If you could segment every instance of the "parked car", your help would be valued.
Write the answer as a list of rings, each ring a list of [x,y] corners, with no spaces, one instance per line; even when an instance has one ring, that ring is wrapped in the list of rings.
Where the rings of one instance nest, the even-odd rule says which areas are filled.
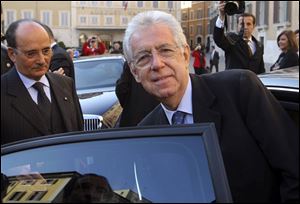
[[[290,116],[295,122],[298,127],[299,127],[299,66],[295,66],[290,68],[282,69],[258,75],[258,76],[263,83],[272,93],[277,99],[281,104],[283,108],[287,111]]]
[[[232,202],[231,194],[215,129],[213,124],[199,124],[175,126],[162,126],[142,128],[136,127],[124,129],[107,129],[90,132],[80,132],[49,136],[26,140],[7,145],[1,147],[1,172],[7,183],[5,188],[3,202],[40,202],[44,203],[51,202],[57,203],[66,202],[80,202],[84,203],[101,202],[109,203],[126,202],[148,203],[152,202],[167,203],[177,202],[184,203],[189,202],[204,203],[217,202]]]
[[[115,86],[117,79],[119,79],[122,73],[123,69],[123,65],[125,60],[122,55],[99,55],[97,56],[82,57],[74,61],[75,77],[75,81],[77,93],[78,94],[82,110],[84,115],[85,125],[85,130],[89,130],[96,129],[102,126],[100,123],[103,122],[106,127],[113,125],[121,111],[121,108],[118,102],[118,99],[115,93]],[[103,121],[100,119],[103,118]]]

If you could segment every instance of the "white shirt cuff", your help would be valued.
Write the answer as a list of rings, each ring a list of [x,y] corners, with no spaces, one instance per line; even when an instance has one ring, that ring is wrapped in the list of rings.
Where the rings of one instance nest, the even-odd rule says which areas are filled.
[[[224,21],[221,20],[219,16],[218,17],[218,18],[216,22],[216,27],[219,28],[224,28]]]

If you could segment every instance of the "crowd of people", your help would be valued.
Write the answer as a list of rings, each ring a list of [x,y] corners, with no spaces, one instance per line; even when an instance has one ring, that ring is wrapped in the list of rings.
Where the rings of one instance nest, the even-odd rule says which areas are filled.
[[[299,140],[298,129],[280,104],[262,84],[256,75],[265,72],[263,56],[264,50],[262,45],[252,34],[255,27],[255,17],[251,14],[245,13],[238,18],[239,33],[224,33],[224,3],[220,2],[219,7],[219,14],[213,34],[216,45],[225,51],[226,71],[218,72],[219,55],[213,45],[210,59],[206,61],[203,46],[199,45],[191,52],[180,24],[172,15],[161,11],[150,11],[137,14],[129,23],[124,35],[123,46],[118,42],[114,43],[110,52],[99,37],[93,36],[83,44],[82,55],[97,55],[109,52],[113,54],[123,53],[126,60],[123,74],[116,84],[116,93],[123,108],[119,126],[136,126],[187,124],[209,122],[215,123],[229,184],[234,202],[272,202],[276,201],[291,202],[299,202]],[[7,43],[6,50],[9,62],[4,61],[4,66],[11,66],[1,77],[1,144],[5,144],[23,139],[58,133],[84,130],[82,113],[74,82],[74,66],[68,51],[57,48],[51,28],[35,20],[23,19],[10,24],[5,35]],[[278,45],[282,52],[271,70],[281,69],[299,64],[297,52],[298,48],[295,33],[291,31],[284,31],[277,38]],[[189,73],[190,56],[195,58],[194,68],[196,75]],[[218,73],[208,74],[214,66]],[[2,51],[1,53],[1,73],[2,69]]]

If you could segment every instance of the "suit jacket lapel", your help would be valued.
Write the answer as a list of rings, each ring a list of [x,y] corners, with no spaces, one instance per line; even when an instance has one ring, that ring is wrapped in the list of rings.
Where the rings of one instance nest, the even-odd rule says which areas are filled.
[[[15,97],[15,100],[12,100],[12,106],[27,120],[30,124],[44,135],[49,134],[48,128],[47,128],[46,124],[43,123],[43,119],[39,111],[37,106],[33,100],[19,77],[17,72],[15,68],[13,68],[13,69],[9,76],[7,81],[8,85],[8,94],[9,94]]]
[[[46,75],[49,81],[54,98],[55,97],[59,111],[60,111],[63,121],[67,131],[71,131],[72,129],[70,119],[66,116],[70,116],[72,111],[71,109],[72,105],[71,105],[72,93],[69,93],[68,89],[67,89],[60,83],[62,82],[55,79],[57,78],[53,77],[53,73],[47,73]]]
[[[256,50],[253,56],[255,58],[261,57],[263,55],[262,51],[263,53],[263,47],[261,43],[256,40],[257,39],[252,36],[253,42],[255,42]]]
[[[159,105],[159,108],[158,113],[159,117],[158,117],[156,122],[159,124],[164,125],[169,125],[169,122],[164,110],[163,109],[161,105]]]
[[[193,114],[194,122],[195,123],[202,123],[213,122],[219,135],[221,134],[221,117],[220,113],[214,110],[213,110],[215,99],[215,97],[213,93],[212,93],[202,77],[191,75],[192,87]]]

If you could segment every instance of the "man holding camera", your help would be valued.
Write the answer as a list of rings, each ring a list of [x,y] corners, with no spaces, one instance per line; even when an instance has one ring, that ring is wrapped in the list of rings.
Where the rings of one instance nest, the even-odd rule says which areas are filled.
[[[226,70],[231,69],[247,69],[252,71],[257,74],[263,73],[265,72],[263,56],[263,45],[259,42],[252,36],[255,26],[255,16],[248,13],[244,13],[244,6],[245,5],[241,6],[241,2],[235,2],[237,6],[233,12],[232,7],[227,5],[229,2],[224,1],[220,1],[218,8],[219,12],[219,16],[216,22],[213,35],[215,43],[221,48],[225,51],[226,65]],[[239,14],[237,13],[242,13],[238,18],[238,33],[228,33],[225,37],[224,30],[224,22],[227,15]],[[243,7],[243,8],[239,8],[239,6]],[[232,4],[232,2],[229,3]]]
[[[93,37],[89,39],[86,43],[84,43],[82,50],[82,54],[83,56],[98,55],[104,54],[106,50],[106,48],[105,44],[101,41],[100,37],[95,37],[94,35]]]

